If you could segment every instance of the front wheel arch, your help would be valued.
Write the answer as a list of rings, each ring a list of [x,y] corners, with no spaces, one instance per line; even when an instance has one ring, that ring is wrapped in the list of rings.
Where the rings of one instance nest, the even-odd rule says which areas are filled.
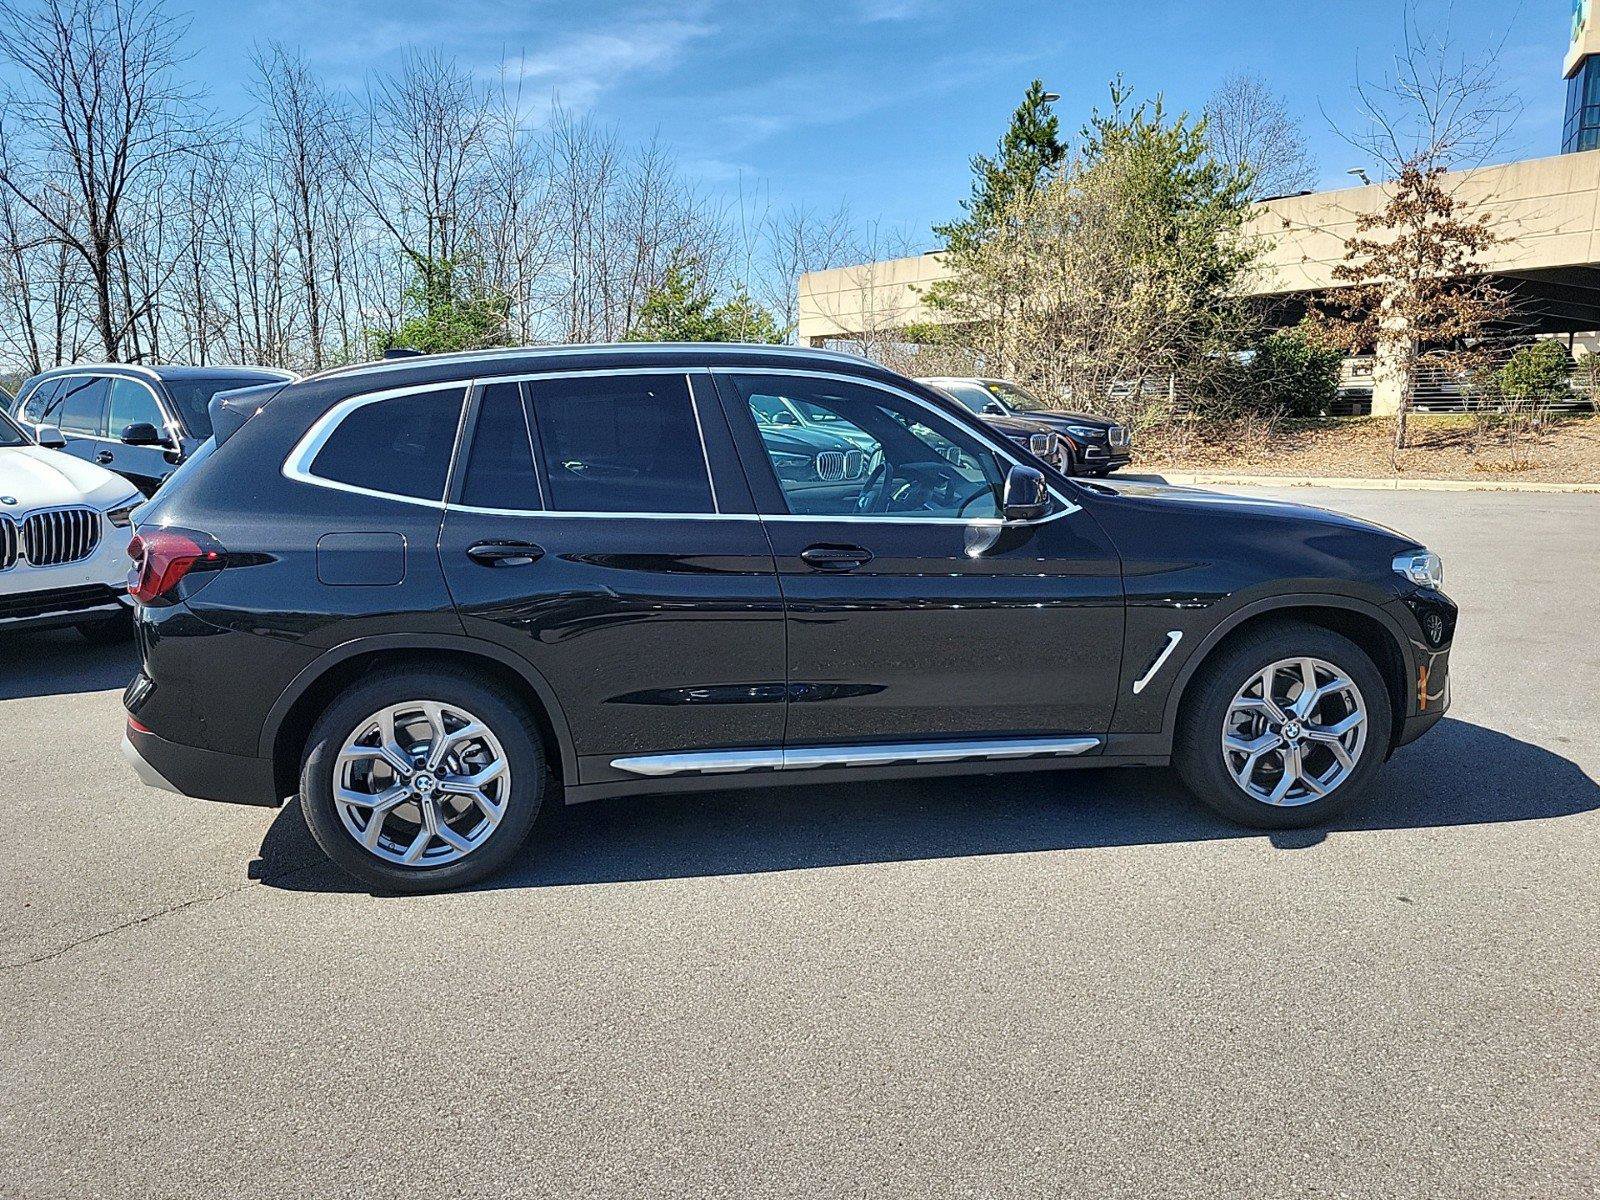
[[[1347,596],[1279,596],[1245,607],[1213,631],[1185,663],[1168,695],[1163,722],[1163,737],[1171,745],[1186,692],[1204,665],[1228,646],[1268,624],[1299,621],[1326,629],[1348,638],[1370,658],[1384,679],[1390,702],[1392,727],[1389,740],[1389,754],[1398,746],[1406,715],[1409,711],[1410,681],[1415,675],[1403,633],[1382,610]]]

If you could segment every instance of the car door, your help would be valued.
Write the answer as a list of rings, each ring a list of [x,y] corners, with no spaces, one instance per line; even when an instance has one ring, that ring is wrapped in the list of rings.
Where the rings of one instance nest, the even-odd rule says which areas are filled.
[[[733,452],[726,426],[706,374],[653,370],[549,374],[518,380],[479,381],[441,533],[440,552],[449,586],[467,632],[510,649],[542,676],[567,725],[584,784],[671,772],[616,761],[739,748],[781,753],[785,704],[783,608],[770,549]]]
[[[124,377],[113,377],[109,384],[105,438],[96,455],[96,461],[130,479],[146,496],[151,495],[173,469],[169,456],[174,456],[178,442],[173,425],[151,388],[142,381]],[[140,423],[148,424],[171,441],[166,445],[131,445],[122,441],[123,434],[129,426]]]
[[[1000,488],[1010,461],[996,444],[910,392],[826,373],[726,370],[716,377],[774,551],[787,611],[789,687],[787,747],[1106,733],[1114,707],[1123,631],[1123,593],[1118,555],[1095,521],[1062,495],[1046,518],[1022,524],[1000,520]],[[847,429],[867,461],[852,494],[811,489],[774,451],[766,427],[751,417],[777,397],[830,415],[829,428]]]

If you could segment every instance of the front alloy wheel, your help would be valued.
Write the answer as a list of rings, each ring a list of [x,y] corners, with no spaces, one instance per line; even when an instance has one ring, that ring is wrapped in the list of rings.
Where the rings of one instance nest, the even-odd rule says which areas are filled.
[[[1241,824],[1265,828],[1299,828],[1324,822],[1355,801],[1385,758],[1393,731],[1390,689],[1372,658],[1350,639],[1320,626],[1288,620],[1263,624],[1231,639],[1204,663],[1183,694],[1172,758],[1186,786],[1206,804]]]
[[[1336,667],[1316,657],[1280,659],[1244,684],[1235,695],[1223,722],[1222,751],[1228,769],[1241,789],[1261,803],[1298,807],[1326,796],[1351,777],[1363,752],[1367,730],[1367,711],[1359,688]]]

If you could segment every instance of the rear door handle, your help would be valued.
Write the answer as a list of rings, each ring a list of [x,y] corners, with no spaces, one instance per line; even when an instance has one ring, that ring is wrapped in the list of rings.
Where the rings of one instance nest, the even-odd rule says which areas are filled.
[[[544,550],[537,545],[525,542],[507,541],[474,543],[467,551],[468,556],[479,564],[492,567],[508,567],[532,564],[544,555]]]
[[[114,454],[110,451],[102,450],[96,454],[96,462],[103,464],[108,464],[114,461]]]
[[[801,552],[800,558],[813,568],[829,571],[846,571],[854,569],[871,561],[873,556],[870,551],[858,546],[812,546]]]

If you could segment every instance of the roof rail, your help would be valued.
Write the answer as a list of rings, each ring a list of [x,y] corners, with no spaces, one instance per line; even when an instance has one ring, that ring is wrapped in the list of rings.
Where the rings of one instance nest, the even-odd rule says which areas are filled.
[[[410,356],[392,361],[373,361],[330,368],[307,377],[312,380],[358,373],[377,373],[401,369],[412,369],[428,363],[466,363],[510,355],[559,356],[598,353],[620,353],[646,357],[674,352],[691,351],[759,355],[792,354],[798,357],[823,358],[860,365],[877,365],[864,356],[831,350],[778,344],[696,342],[624,342],[620,343],[586,343],[509,347],[431,355]]]

